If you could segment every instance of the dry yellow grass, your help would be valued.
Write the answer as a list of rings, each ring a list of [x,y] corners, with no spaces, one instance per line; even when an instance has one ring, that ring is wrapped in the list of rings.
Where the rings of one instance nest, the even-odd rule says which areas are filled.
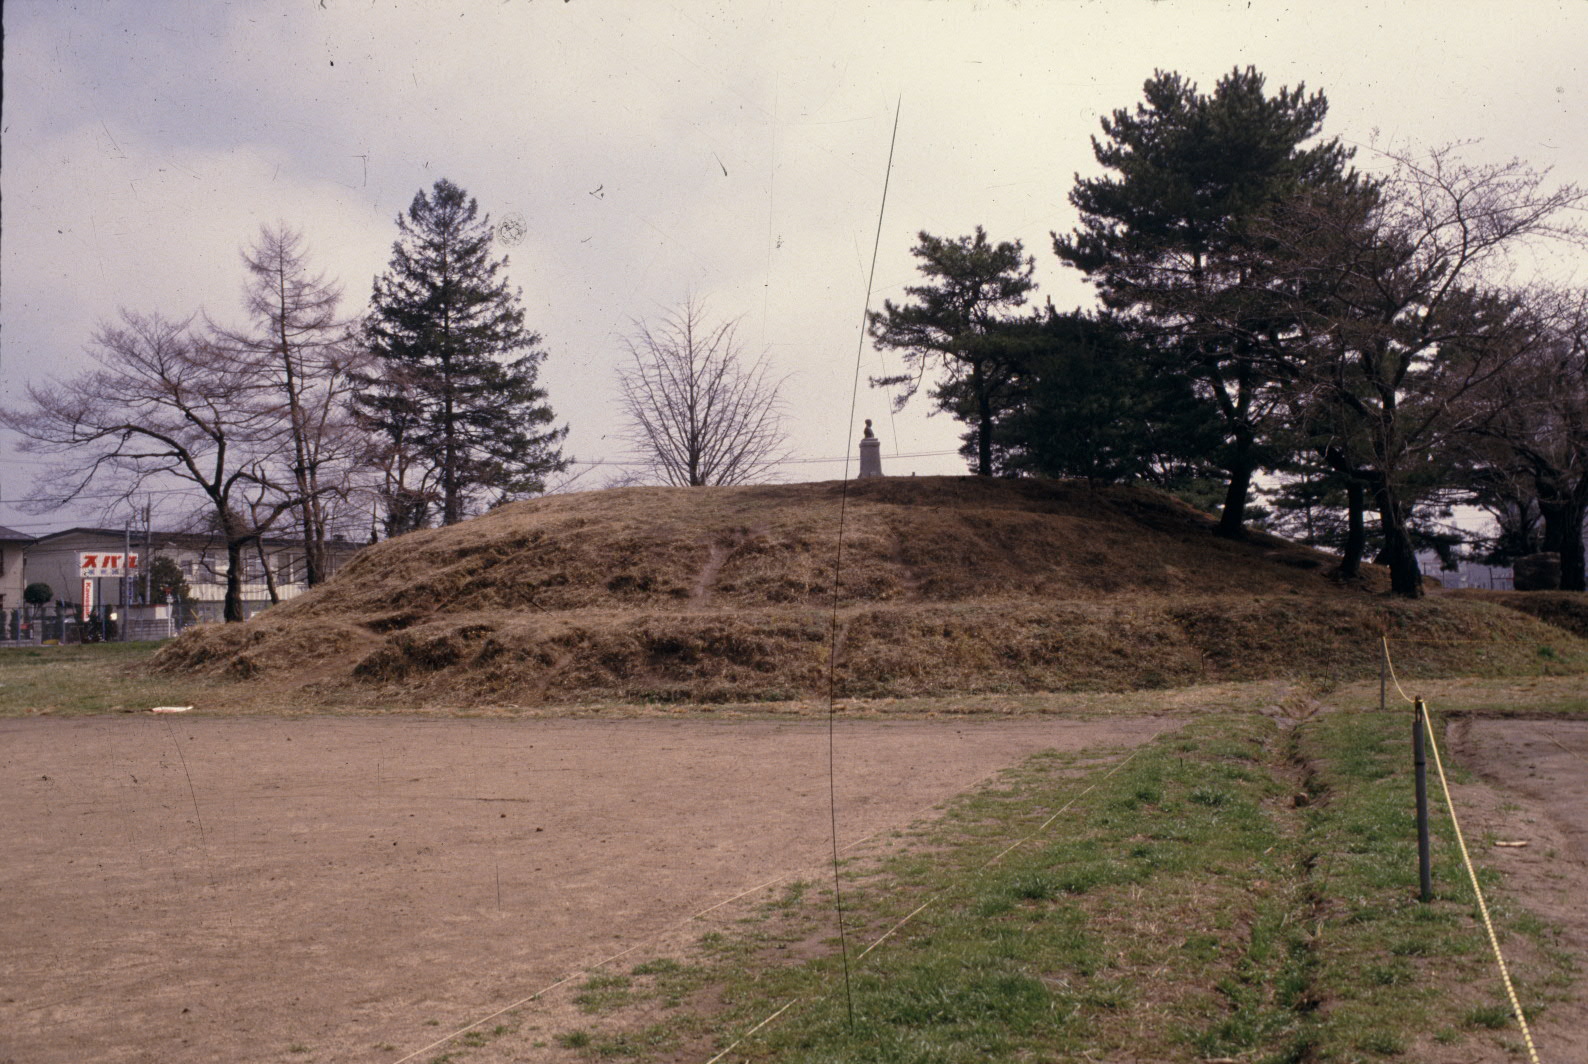
[[[703,489],[635,488],[553,497],[504,507],[462,525],[404,536],[365,550],[328,585],[243,625],[205,627],[185,635],[158,655],[157,668],[215,674],[326,696],[342,691],[378,692],[393,703],[524,704],[602,700],[681,702],[800,699],[824,692],[836,634],[837,693],[857,697],[1137,688],[1280,676],[1358,678],[1376,669],[1373,642],[1386,630],[1402,641],[1401,668],[1416,676],[1468,671],[1515,676],[1588,667],[1588,641],[1483,597],[1447,596],[1412,604],[1383,597],[1381,573],[1346,588],[1329,579],[1330,557],[1270,536],[1237,543],[1215,538],[1208,517],[1156,492],[1061,482],[966,478],[890,478],[842,483]]]

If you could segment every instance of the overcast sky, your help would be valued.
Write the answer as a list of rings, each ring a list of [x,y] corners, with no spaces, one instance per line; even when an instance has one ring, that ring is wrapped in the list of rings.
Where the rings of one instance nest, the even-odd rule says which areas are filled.
[[[348,311],[360,311],[391,252],[397,214],[441,176],[463,186],[495,220],[522,219],[527,237],[502,251],[548,354],[541,377],[578,460],[621,460],[614,378],[633,319],[656,318],[692,292],[721,317],[742,317],[741,338],[787,373],[792,450],[806,459],[851,454],[850,407],[858,353],[863,377],[899,368],[860,339],[866,284],[897,103],[898,135],[871,306],[914,282],[914,234],[963,235],[982,224],[994,240],[1020,239],[1037,260],[1038,295],[1065,309],[1090,301],[1089,288],[1052,256],[1050,233],[1076,224],[1066,197],[1076,174],[1097,174],[1089,143],[1103,113],[1135,104],[1154,69],[1178,70],[1206,89],[1234,66],[1256,65],[1271,85],[1325,90],[1331,105],[1327,132],[1359,147],[1358,164],[1374,165],[1373,142],[1412,148],[1471,138],[1476,161],[1525,158],[1565,181],[1588,182],[1588,4],[1578,0],[1275,3],[1201,0],[397,0],[9,0],[4,4],[3,239],[0,272],[0,403],[17,404],[23,383],[83,367],[85,340],[117,308],[237,320],[242,274],[237,251],[268,221],[304,230],[315,265],[344,283]],[[862,380],[855,416],[875,420],[889,474],[963,472],[956,422],[929,413],[924,392],[899,416]],[[37,534],[83,520],[85,514],[27,515],[14,508],[38,467],[0,439],[0,523]],[[840,478],[843,464],[788,465],[786,479]],[[1565,278],[1588,279],[1564,259],[1552,267]],[[597,468],[584,482],[598,487],[612,472]]]

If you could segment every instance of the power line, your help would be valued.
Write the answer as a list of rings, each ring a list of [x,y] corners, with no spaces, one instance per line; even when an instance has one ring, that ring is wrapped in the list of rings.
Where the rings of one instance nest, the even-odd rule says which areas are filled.
[[[570,464],[587,467],[646,468],[649,464],[645,459],[635,458],[633,459],[601,459],[575,460]],[[842,463],[854,460],[852,456],[842,455],[840,456],[806,457],[794,457],[782,459],[770,464],[776,465],[796,465],[830,463]],[[937,450],[931,451],[900,453],[893,454],[887,457],[897,459],[939,457],[959,454],[959,450]]]

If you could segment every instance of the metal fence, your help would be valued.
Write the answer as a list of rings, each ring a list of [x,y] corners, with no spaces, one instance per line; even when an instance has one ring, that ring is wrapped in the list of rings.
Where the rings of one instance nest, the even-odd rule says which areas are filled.
[[[131,616],[124,616],[120,607],[109,605],[94,608],[86,620],[78,607],[68,603],[0,610],[0,646],[29,646],[85,643],[127,640],[162,640],[176,636],[185,625],[180,609],[168,609],[165,616],[154,616],[153,609],[134,607]]]

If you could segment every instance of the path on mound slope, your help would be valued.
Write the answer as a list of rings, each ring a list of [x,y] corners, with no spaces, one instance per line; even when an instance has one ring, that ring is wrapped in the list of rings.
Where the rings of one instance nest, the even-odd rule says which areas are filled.
[[[528,704],[546,700],[727,701],[803,698],[826,690],[841,505],[845,527],[838,587],[839,693],[852,697],[1148,686],[1302,673],[1355,677],[1373,670],[1372,643],[1386,629],[1425,644],[1410,653],[1407,669],[1442,670],[1479,661],[1492,670],[1535,668],[1538,646],[1548,644],[1560,669],[1588,666],[1588,641],[1489,601],[1390,602],[1364,588],[1340,588],[1327,577],[1332,557],[1259,532],[1243,543],[1217,538],[1208,517],[1159,492],[1052,481],[933,477],[872,480],[828,483],[699,489],[633,488],[551,497],[508,506],[458,526],[415,533],[366,548],[327,585],[242,626],[211,627],[186,635],[159,656],[160,667],[203,671],[256,681],[427,702]]]

